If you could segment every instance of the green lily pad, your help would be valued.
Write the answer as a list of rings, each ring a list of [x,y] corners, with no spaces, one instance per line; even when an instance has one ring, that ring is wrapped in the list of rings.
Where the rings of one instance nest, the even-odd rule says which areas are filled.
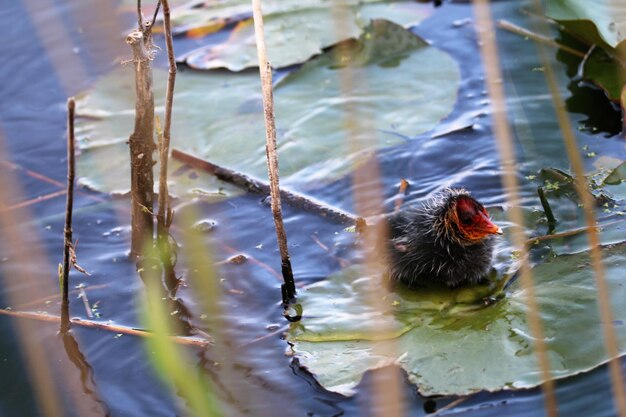
[[[589,43],[599,45],[606,49],[616,48],[626,33],[626,3],[610,0],[594,0],[592,8],[587,0],[546,0],[546,12],[547,16],[561,23],[570,31]]]
[[[604,183],[610,185],[618,185],[626,181],[626,162],[622,162],[622,163],[612,170],[610,174],[604,179]]]
[[[331,6],[327,0],[271,0],[263,2],[265,35],[269,59],[275,69],[305,62],[326,48],[348,38],[357,38],[365,27],[374,19],[387,19],[404,26],[415,25],[428,16],[434,8],[430,5],[407,1],[383,3],[379,0],[349,0],[345,2],[345,18],[342,22],[341,30],[337,30],[335,17]],[[179,59],[196,69],[226,68],[232,71],[240,71],[246,68],[258,66],[251,2],[242,0],[219,4],[209,3],[205,7],[177,8],[172,13],[172,23],[176,34],[186,33],[192,36],[203,33],[206,27],[208,33],[212,31],[217,23],[227,21],[239,21],[224,43],[200,48],[187,54]]]
[[[582,67],[582,76],[603,89],[610,100],[620,102],[625,79],[619,76],[623,73],[623,65],[618,57],[624,53],[617,50],[626,50],[626,44],[623,40],[626,32],[626,3],[609,0],[603,0],[595,1],[592,8],[586,0],[546,0],[546,14],[560,23],[569,32],[591,45],[596,45],[595,49],[585,58]]]
[[[291,325],[287,339],[292,345],[292,352],[303,367],[308,369],[326,389],[350,396],[366,371],[395,363],[404,369],[423,395],[465,395],[485,390],[491,391],[535,387],[542,381],[527,320],[525,292],[516,281],[510,286],[506,297],[490,305],[482,304],[480,287],[475,297],[459,297],[458,290],[397,290],[382,300],[390,311],[385,314],[373,308],[368,301],[381,292],[379,278],[364,276],[360,270],[349,269],[300,291],[299,300],[303,308],[303,321]],[[558,257],[533,269],[536,291],[546,339],[552,377],[562,378],[592,369],[608,360],[603,345],[603,329],[599,317],[593,273],[587,252],[574,255]],[[622,348],[626,342],[626,305],[623,301],[626,296],[626,288],[623,284],[623,272],[626,265],[626,249],[624,245],[604,250],[604,259],[615,319],[614,325]]]
[[[373,130],[362,131],[357,139],[372,144],[372,149],[404,143],[408,139],[433,128],[451,111],[455,103],[460,76],[457,64],[449,55],[429,45],[409,31],[389,22],[375,21],[358,41],[352,41],[343,49],[342,64],[354,67],[352,72],[359,81],[350,97],[341,97],[338,71],[334,61],[335,48],[331,49],[281,80],[274,90],[280,169],[283,183],[293,185],[333,179],[351,170],[354,160],[363,156],[350,153],[347,142],[344,108],[346,103],[350,103],[359,119],[368,121]],[[266,178],[265,138],[259,77],[256,72],[232,73],[224,71],[210,72],[178,71],[173,112],[172,146],[226,167],[238,170],[257,178]],[[100,190],[124,192],[129,188],[129,157],[126,142],[134,122],[134,87],[131,68],[120,68],[99,81],[94,89],[78,99],[76,112],[83,117],[76,126],[80,152],[78,171],[82,182]],[[154,81],[157,112],[162,114],[166,75],[165,71],[154,71]]]
[[[604,179],[604,184],[610,187],[607,187],[612,193],[615,197],[622,200],[626,200],[626,162],[623,162],[610,171],[609,175]],[[626,210],[622,210],[624,211],[620,211],[621,215],[625,215]]]
[[[582,74],[584,78],[594,83],[603,89],[609,99],[616,102],[620,102],[624,82],[621,76],[623,72],[623,67],[616,58],[601,48],[597,47],[585,58],[582,68]]]

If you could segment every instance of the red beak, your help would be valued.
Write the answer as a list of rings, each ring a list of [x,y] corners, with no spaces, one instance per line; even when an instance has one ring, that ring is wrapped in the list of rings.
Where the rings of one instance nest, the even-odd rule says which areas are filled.
[[[495,234],[502,235],[503,233],[502,229],[492,222],[488,215],[484,213],[480,213],[483,221],[481,225],[481,229],[490,234]]]

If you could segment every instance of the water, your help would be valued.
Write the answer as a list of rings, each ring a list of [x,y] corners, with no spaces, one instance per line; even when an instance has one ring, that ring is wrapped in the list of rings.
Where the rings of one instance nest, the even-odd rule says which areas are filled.
[[[112,68],[114,59],[128,54],[122,42],[125,25],[133,24],[129,15],[117,16],[93,1],[39,2],[13,1],[0,12],[7,41],[0,46],[5,62],[0,71],[2,102],[0,106],[0,133],[5,137],[5,158],[19,167],[2,166],[3,179],[13,175],[22,194],[3,201],[8,206],[46,195],[46,200],[10,211],[14,227],[3,229],[1,306],[58,314],[58,297],[20,308],[14,301],[17,296],[31,301],[58,293],[56,264],[61,258],[65,195],[53,195],[65,187],[65,98],[83,90]],[[286,344],[267,327],[285,325],[279,305],[279,266],[270,210],[255,196],[243,196],[218,205],[199,202],[175,208],[180,215],[191,209],[202,219],[216,220],[218,226],[206,236],[214,241],[217,260],[245,252],[250,260],[242,265],[224,265],[219,274],[224,280],[221,307],[222,334],[216,334],[226,345],[218,367],[215,351],[193,352],[198,368],[213,376],[218,393],[234,415],[374,416],[369,399],[374,380],[387,377],[382,372],[368,372],[351,399],[324,391],[309,374],[283,354]],[[62,415],[175,416],[182,402],[158,379],[149,362],[149,353],[137,337],[75,327],[75,343],[61,340],[54,325],[0,316],[0,416],[44,415],[34,402],[35,391],[18,325],[29,343],[41,347],[53,365],[49,390],[57,386],[58,398],[68,411]],[[417,201],[443,186],[465,186],[487,205],[501,205],[505,202],[499,180],[500,164],[487,113],[485,88],[472,25],[462,23],[472,16],[469,5],[447,3],[414,31],[461,62],[462,80],[457,107],[438,129],[447,130],[470,119],[475,127],[431,139],[429,133],[379,153],[386,203],[391,206],[399,178],[405,177],[412,183],[407,201]],[[83,282],[99,319],[139,328],[136,306],[144,288],[127,256],[129,233],[128,201],[83,191],[76,196],[74,226],[80,264],[93,274],[89,277],[72,272],[70,289]],[[512,122],[517,126],[518,151],[524,157],[519,176],[525,208],[537,207],[536,184],[524,178],[544,166],[568,169],[547,90],[531,42],[521,42],[518,36],[499,31]],[[349,256],[352,237],[339,226],[286,207],[285,216],[295,274],[300,284],[315,282],[340,268],[336,256]],[[577,131],[580,144],[624,160],[623,142],[616,132],[615,112],[608,106],[600,117],[596,106],[585,104],[593,97],[598,102],[598,92],[569,81],[573,66],[564,57],[557,65],[562,91],[568,99],[572,123],[599,128],[600,132]],[[601,368],[557,383],[561,416],[613,416],[607,368]],[[472,416],[543,415],[543,401],[539,389],[525,391],[478,394],[453,409]],[[351,210],[350,177],[307,192],[336,205]],[[445,405],[450,399],[423,399],[405,382],[402,389],[409,415],[420,415]],[[526,21],[517,12],[520,2],[497,2],[494,12],[522,24]],[[85,306],[73,293],[70,307],[73,316],[86,317]],[[183,287],[180,296],[195,311],[187,290]],[[314,242],[313,236],[329,248],[330,253]]]

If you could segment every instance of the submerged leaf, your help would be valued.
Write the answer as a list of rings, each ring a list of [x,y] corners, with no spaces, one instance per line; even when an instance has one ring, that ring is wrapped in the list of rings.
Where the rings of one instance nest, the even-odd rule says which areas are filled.
[[[304,308],[302,322],[292,325],[287,338],[301,365],[308,369],[326,389],[350,396],[366,371],[394,363],[402,367],[423,395],[464,395],[483,390],[489,391],[534,387],[542,382],[526,314],[526,294],[517,282],[512,284],[505,298],[486,306],[481,303],[481,289],[465,289],[476,292],[473,297],[459,297],[459,290],[437,289],[397,290],[385,301],[394,313],[385,316],[368,304],[368,295],[362,290],[364,281],[378,278],[365,277],[357,270],[346,270],[300,291],[299,300]],[[534,268],[535,284],[553,377],[560,378],[573,375],[596,367],[608,360],[603,345],[603,326],[599,318],[592,270],[587,252],[575,255],[562,256]],[[623,302],[626,292],[623,282],[623,271],[626,266],[626,251],[623,245],[605,251],[606,276],[610,290],[615,319],[614,325],[621,344],[626,343],[626,306]],[[376,353],[382,351],[395,351],[393,358]],[[392,329],[382,335],[377,328]]]
[[[348,38],[357,38],[363,27],[367,26],[372,19],[387,19],[404,26],[417,24],[431,13],[432,6],[411,1],[387,2],[383,3],[379,0],[347,0],[342,3],[343,8],[341,12],[333,11],[332,4],[325,0],[270,0],[263,3],[265,34],[270,62],[276,69],[305,62],[313,56],[321,53],[323,49]],[[226,68],[232,71],[240,71],[246,68],[258,66],[251,2],[247,0],[237,0],[218,4],[210,2],[200,7],[195,6],[178,8],[172,11],[172,23],[176,34],[184,33],[194,37],[204,33],[212,33],[216,27],[223,28],[224,22],[237,23],[224,43],[200,48],[179,58],[193,68],[200,69]],[[341,18],[341,30],[336,30],[337,18]]]
[[[285,77],[275,88],[275,107],[281,175],[287,185],[333,179],[348,172],[362,155],[349,153],[344,108],[349,104],[358,118],[368,122],[370,130],[361,129],[356,140],[371,145],[369,150],[399,144],[435,127],[453,108],[460,78],[458,66],[449,55],[429,45],[409,31],[389,22],[377,21],[369,27],[360,40],[347,43],[341,49],[359,82],[350,96],[342,96],[337,67],[334,57],[338,48],[333,48]],[[264,118],[258,73],[252,72],[240,73],[180,71],[177,76],[172,129],[172,145],[194,155],[258,178],[266,177]],[[78,101],[78,114],[83,116],[76,129],[81,151],[77,167],[83,183],[102,190],[123,192],[128,190],[130,173],[126,142],[134,120],[134,88],[131,68],[123,68],[102,79],[95,88]],[[155,89],[156,111],[162,112],[165,88]],[[154,71],[154,86],[164,86],[167,74],[163,71]]]

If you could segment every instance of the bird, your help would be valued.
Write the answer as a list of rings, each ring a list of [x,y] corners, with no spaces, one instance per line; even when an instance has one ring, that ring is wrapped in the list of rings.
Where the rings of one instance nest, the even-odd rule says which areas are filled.
[[[494,245],[494,235],[503,235],[502,229],[492,222],[485,208],[463,188],[445,188],[423,203],[394,213],[388,219],[390,234],[388,243],[389,259],[388,278],[394,283],[400,282],[411,288],[422,286],[429,282],[438,282],[452,288],[467,284],[480,284],[491,268]]]

